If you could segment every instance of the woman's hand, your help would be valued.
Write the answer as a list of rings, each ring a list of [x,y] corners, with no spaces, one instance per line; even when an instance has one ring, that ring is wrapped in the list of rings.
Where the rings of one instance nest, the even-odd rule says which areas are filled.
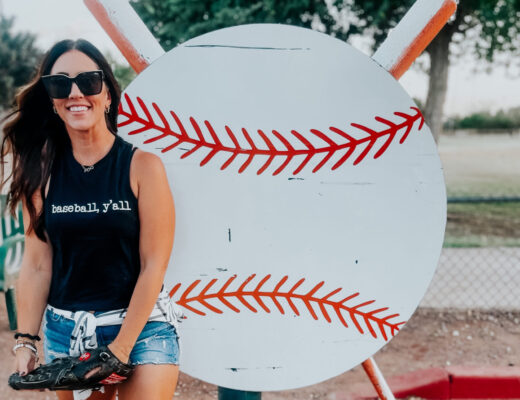
[[[130,353],[132,349],[128,349],[122,346],[118,345],[117,341],[113,342],[107,346],[118,359],[122,362],[126,364],[128,363],[129,359]]]
[[[22,376],[26,375],[30,372],[35,369],[37,360],[36,356],[32,350],[28,348],[22,347],[16,350],[14,365],[14,370]]]

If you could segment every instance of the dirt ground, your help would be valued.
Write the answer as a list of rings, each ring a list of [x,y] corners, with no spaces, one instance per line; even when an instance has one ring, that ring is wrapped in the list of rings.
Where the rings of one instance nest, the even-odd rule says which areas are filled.
[[[454,312],[425,309],[420,309],[393,340],[378,353],[374,357],[384,375],[388,377],[424,368],[441,367],[448,365],[481,365],[520,366],[520,312]],[[296,390],[277,392],[266,392],[261,395],[264,400],[311,399],[328,399],[333,392],[347,392],[356,384],[369,382],[360,366],[322,383]],[[0,352],[3,356],[0,366],[0,400],[50,400],[56,398],[52,392],[16,392],[7,387],[7,380],[12,370],[12,356],[10,350],[13,344],[13,333],[9,331],[4,299],[0,303]],[[184,400],[217,400],[217,388],[181,373],[175,399]],[[314,365],[309,368],[320,368]]]

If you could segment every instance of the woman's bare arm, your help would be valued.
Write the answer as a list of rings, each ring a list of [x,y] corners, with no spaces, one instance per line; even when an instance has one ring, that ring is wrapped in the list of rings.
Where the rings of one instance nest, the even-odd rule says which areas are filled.
[[[132,161],[131,173],[135,172],[137,182],[140,228],[140,254],[141,270],[128,309],[127,314],[118,335],[109,347],[119,359],[126,362],[132,349],[150,314],[158,297],[164,278],[173,243],[175,214],[172,195],[168,183],[165,169],[159,157],[153,154],[137,150]]]
[[[30,219],[25,202],[23,202],[23,214],[25,237],[25,247],[18,279],[16,286],[17,318],[18,332],[27,333],[33,335],[37,335],[40,329],[43,313],[47,303],[52,273],[52,249],[49,242],[45,243],[38,238],[34,231],[27,233]],[[15,363],[15,370],[21,373],[26,373],[34,368],[34,359],[31,363],[30,350],[22,348],[17,351],[17,355]],[[37,213],[42,207],[41,197],[38,192],[33,198]]]

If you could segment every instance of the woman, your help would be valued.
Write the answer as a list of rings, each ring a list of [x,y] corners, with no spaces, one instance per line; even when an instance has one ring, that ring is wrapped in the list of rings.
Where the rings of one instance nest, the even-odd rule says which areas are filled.
[[[93,45],[84,40],[64,40],[53,46],[45,56],[35,79],[18,94],[16,108],[5,125],[1,162],[11,152],[13,169],[9,205],[11,210],[22,200],[26,236],[25,250],[17,286],[18,328],[15,362],[15,370],[23,375],[35,368],[36,356],[33,345],[44,317],[43,333],[46,364],[56,357],[80,354],[84,350],[106,345],[118,359],[136,366],[133,375],[121,384],[106,386],[104,392],[93,392],[88,399],[114,399],[117,386],[118,399],[172,399],[178,377],[178,344],[171,305],[168,297],[161,289],[173,242],[174,209],[165,171],[159,156],[136,149],[115,134],[120,90],[107,61]],[[58,399],[73,399],[72,392],[57,391]],[[88,335],[88,330],[94,328],[96,333]]]

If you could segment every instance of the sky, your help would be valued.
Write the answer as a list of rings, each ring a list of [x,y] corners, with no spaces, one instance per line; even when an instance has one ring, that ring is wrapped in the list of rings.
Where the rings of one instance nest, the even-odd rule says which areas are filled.
[[[58,40],[69,38],[73,39],[82,37],[90,41],[106,54],[110,53],[114,58],[122,63],[126,62],[123,56],[86,7],[82,0],[0,0],[0,12],[16,18],[14,27],[15,31],[31,31],[37,35],[37,46],[45,50]],[[487,66],[483,62],[477,63],[471,57],[467,56],[453,64],[450,69],[447,97],[445,105],[445,116],[463,115],[484,110],[494,111],[520,106],[520,74],[512,77],[501,67],[494,67],[491,73],[475,72],[475,69],[482,70]],[[417,68],[412,67],[400,80],[401,84],[412,97],[424,100],[427,92],[428,80],[426,75]],[[361,50],[368,52],[366,48]]]

